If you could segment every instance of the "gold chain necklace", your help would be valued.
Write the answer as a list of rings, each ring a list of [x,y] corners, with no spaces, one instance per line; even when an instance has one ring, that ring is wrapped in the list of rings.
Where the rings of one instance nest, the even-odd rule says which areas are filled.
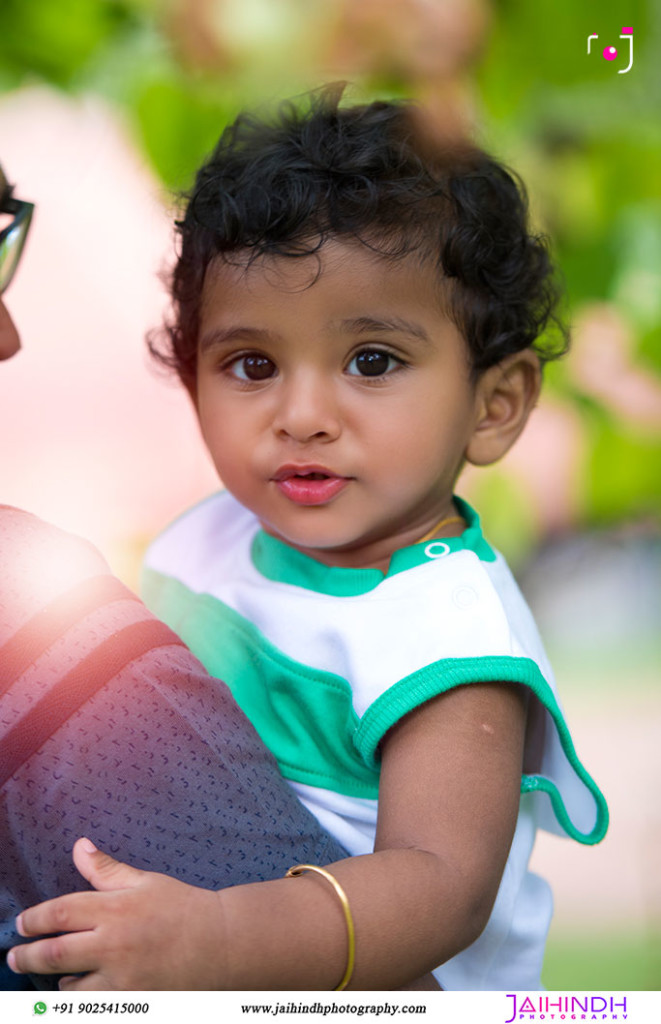
[[[415,543],[422,543],[431,540],[441,528],[452,523],[459,522],[464,522],[464,518],[459,515],[453,515],[455,516],[446,517],[437,522],[431,530]]]

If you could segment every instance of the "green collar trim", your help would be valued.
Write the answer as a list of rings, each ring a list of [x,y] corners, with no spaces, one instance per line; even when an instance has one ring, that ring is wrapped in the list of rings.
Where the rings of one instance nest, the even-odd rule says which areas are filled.
[[[292,548],[284,542],[260,530],[254,538],[251,552],[254,565],[263,576],[273,581],[297,586],[307,590],[338,597],[358,596],[373,590],[388,577],[456,552],[466,550],[472,551],[483,561],[495,561],[496,555],[483,536],[478,515],[468,503],[457,497],[455,502],[467,525],[461,536],[412,545],[398,550],[393,554],[387,573],[375,568],[359,569],[326,565]]]

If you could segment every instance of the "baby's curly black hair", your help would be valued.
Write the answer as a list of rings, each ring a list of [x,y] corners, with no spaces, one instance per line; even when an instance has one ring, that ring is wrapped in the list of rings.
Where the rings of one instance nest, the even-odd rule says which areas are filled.
[[[154,357],[174,370],[190,389],[195,382],[200,311],[206,270],[215,258],[247,264],[263,254],[294,257],[317,253],[328,237],[358,240],[387,260],[412,254],[435,262],[447,296],[447,312],[465,337],[474,376],[513,353],[534,346],[543,361],[558,356],[567,349],[567,334],[556,313],[558,294],[546,240],[529,232],[525,188],[512,174],[483,151],[468,144],[442,145],[421,129],[420,111],[409,101],[378,101],[366,105],[340,106],[342,87],[328,87],[308,95],[303,102],[286,102],[272,118],[243,113],[223,133],[215,150],[199,171],[182,220],[177,222],[181,245],[171,281],[174,314],[165,327],[165,346],[149,343]],[[551,326],[548,337],[540,344],[540,335]]]

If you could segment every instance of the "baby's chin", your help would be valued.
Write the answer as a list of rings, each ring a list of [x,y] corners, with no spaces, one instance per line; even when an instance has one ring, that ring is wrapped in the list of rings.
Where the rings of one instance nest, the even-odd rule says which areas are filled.
[[[262,521],[261,525],[266,533],[283,542],[289,546],[320,560],[331,558],[336,554],[341,556],[350,552],[360,546],[360,542],[352,536],[339,536],[335,533],[324,530],[291,530],[280,528],[270,523]]]
[[[265,532],[305,555],[328,566],[351,568],[377,568],[386,571],[396,544],[391,537],[359,536],[348,531],[343,533],[328,531],[287,531],[279,530],[271,524],[261,522]]]

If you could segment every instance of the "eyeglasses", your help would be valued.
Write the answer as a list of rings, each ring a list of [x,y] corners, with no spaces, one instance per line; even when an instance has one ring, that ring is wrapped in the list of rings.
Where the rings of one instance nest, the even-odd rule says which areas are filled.
[[[0,204],[0,214],[12,214],[12,219],[8,225],[0,230],[0,295],[6,290],[12,280],[20,259],[29,229],[34,208],[34,204],[13,198],[11,187],[5,193]]]

